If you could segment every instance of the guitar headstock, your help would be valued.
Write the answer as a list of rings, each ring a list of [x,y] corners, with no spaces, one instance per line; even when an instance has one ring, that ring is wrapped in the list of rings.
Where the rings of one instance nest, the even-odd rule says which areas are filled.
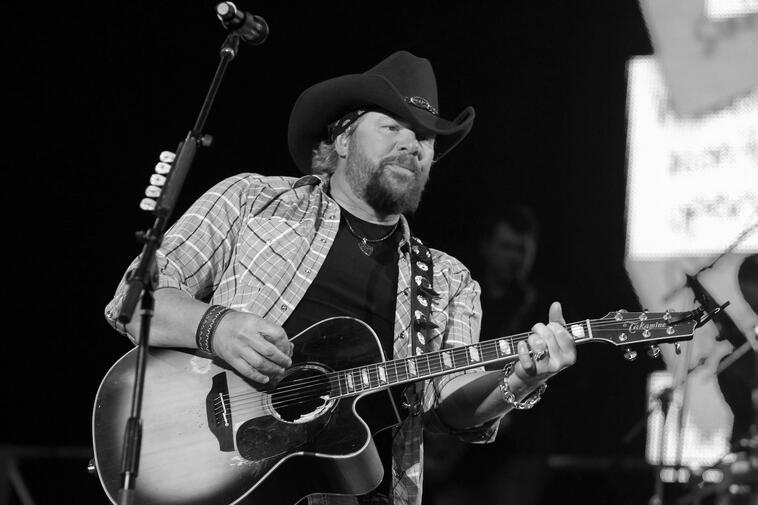
[[[591,323],[592,340],[601,340],[617,346],[627,348],[624,356],[631,361],[638,354],[630,348],[641,343],[650,347],[649,355],[657,357],[660,352],[656,346],[665,343],[674,343],[692,339],[695,329],[698,325],[699,314],[695,312],[672,312],[668,311],[660,313],[650,312],[628,312],[619,310],[609,313],[601,319],[595,320]]]

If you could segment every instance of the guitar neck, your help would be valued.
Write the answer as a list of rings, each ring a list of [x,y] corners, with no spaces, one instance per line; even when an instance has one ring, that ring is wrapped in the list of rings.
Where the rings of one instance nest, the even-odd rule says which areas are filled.
[[[527,332],[457,347],[444,349],[437,351],[344,370],[332,373],[330,379],[332,387],[333,397],[346,397],[361,393],[384,389],[388,387],[428,379],[490,364],[503,363],[517,359],[517,342],[526,341],[531,332]],[[575,342],[581,343],[593,340],[593,326],[597,321],[586,320],[566,325]]]

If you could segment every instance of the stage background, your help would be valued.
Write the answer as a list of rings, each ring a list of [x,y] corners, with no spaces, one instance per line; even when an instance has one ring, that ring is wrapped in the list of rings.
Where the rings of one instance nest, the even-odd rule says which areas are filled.
[[[652,54],[652,47],[636,0],[610,2],[390,2],[362,4],[340,1],[295,4],[267,1],[237,4],[267,19],[272,34],[261,47],[243,46],[226,76],[205,131],[214,136],[213,147],[199,151],[178,204],[177,214],[218,179],[244,171],[298,176],[286,147],[286,125],[294,99],[310,84],[343,73],[361,73],[395,50],[405,49],[432,60],[438,80],[442,116],[451,117],[470,104],[478,113],[472,134],[434,169],[421,209],[411,219],[414,229],[430,244],[475,265],[474,222],[511,200],[533,206],[543,227],[536,272],[571,294],[569,320],[599,317],[616,308],[641,309],[624,267],[625,235],[627,62],[632,56]],[[36,503],[106,503],[97,478],[85,473],[95,392],[108,367],[132,346],[106,324],[102,312],[127,264],[140,250],[133,233],[151,226],[154,218],[137,207],[160,151],[175,149],[194,122],[214,71],[224,34],[210,1],[137,3],[111,1],[87,5],[22,6],[5,16],[12,38],[5,50],[10,158],[5,162],[6,256],[4,357],[5,399],[1,445],[33,451],[19,461],[20,471]],[[559,463],[545,503],[645,503],[653,488],[652,474],[630,463],[644,458],[645,432],[626,437],[646,413],[646,375],[664,365],[643,357],[630,364],[610,345],[581,346],[577,365],[555,378],[539,407],[554,415],[557,436],[553,448]]]

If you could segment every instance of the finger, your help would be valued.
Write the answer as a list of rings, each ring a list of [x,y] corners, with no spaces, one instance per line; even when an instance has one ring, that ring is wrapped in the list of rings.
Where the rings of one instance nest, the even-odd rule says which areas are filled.
[[[265,340],[269,342],[288,356],[291,356],[294,346],[294,344],[287,338],[286,333],[283,339],[278,336],[273,336],[265,332],[261,331],[260,334]]]
[[[269,382],[269,377],[265,375],[253,367],[248,362],[241,358],[235,358],[228,363],[243,376],[253,381],[265,384]]]
[[[250,365],[258,371],[267,376],[280,375],[284,374],[286,367],[270,360],[266,357],[257,352],[254,348],[248,347],[244,347],[240,349],[239,356]]]
[[[272,323],[264,319],[257,319],[257,328],[260,333],[265,335],[273,343],[279,343],[288,341],[287,335],[284,329],[280,326]]]
[[[533,352],[533,359],[540,362],[547,351],[548,355],[559,352],[559,348],[555,342],[555,338],[551,330],[541,323],[533,325],[532,332],[533,332],[529,337],[529,343]]]
[[[557,346],[563,352],[573,351],[575,344],[573,336],[570,333],[565,327],[555,322],[551,322],[546,326],[553,332]]]
[[[560,303],[556,301],[551,304],[549,311],[549,321],[557,323],[561,325],[565,326],[566,323],[562,311],[562,307]]]
[[[288,340],[286,343],[286,350],[283,350],[277,346],[274,345],[266,339],[264,335],[259,335],[247,339],[247,345],[262,356],[273,363],[285,368],[291,366],[292,361],[288,353],[290,349],[290,344]]]
[[[532,358],[529,348],[526,341],[520,341],[517,345],[518,357],[518,361],[521,365],[524,370],[528,375],[532,375],[536,374],[536,364]]]

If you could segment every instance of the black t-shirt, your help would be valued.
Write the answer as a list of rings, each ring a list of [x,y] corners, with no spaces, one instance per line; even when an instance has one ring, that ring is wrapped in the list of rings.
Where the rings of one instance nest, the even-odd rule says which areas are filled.
[[[296,335],[313,324],[326,318],[337,316],[352,316],[365,322],[374,330],[382,344],[386,359],[392,359],[393,353],[395,311],[398,275],[398,246],[402,236],[400,225],[379,225],[364,221],[342,209],[342,215],[335,241],[316,277],[291,315],[282,326],[290,337]],[[373,437],[384,466],[384,479],[376,490],[388,494],[391,480],[391,430],[385,430]],[[356,235],[367,238],[372,249],[370,255],[365,254],[360,247],[361,240]],[[370,242],[384,237],[388,237],[380,241]]]

